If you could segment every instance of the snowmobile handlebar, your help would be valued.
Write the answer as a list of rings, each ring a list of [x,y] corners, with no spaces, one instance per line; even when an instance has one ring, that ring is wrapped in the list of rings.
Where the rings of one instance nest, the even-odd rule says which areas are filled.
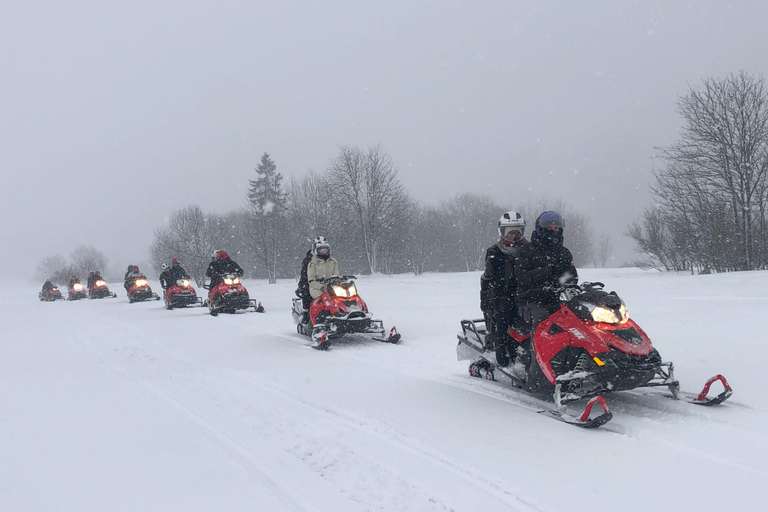
[[[340,275],[342,276],[336,275],[338,276],[332,276],[325,278],[320,278],[312,280],[321,283],[326,283],[334,281],[341,281],[353,279],[358,279],[353,275]]]

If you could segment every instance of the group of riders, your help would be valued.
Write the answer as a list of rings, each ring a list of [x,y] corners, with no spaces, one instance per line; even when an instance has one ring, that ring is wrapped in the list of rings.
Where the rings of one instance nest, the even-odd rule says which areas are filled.
[[[577,283],[578,277],[571,252],[563,245],[564,220],[558,212],[546,211],[540,214],[530,235],[530,241],[525,238],[526,222],[520,214],[510,210],[501,216],[498,223],[499,240],[486,250],[485,269],[481,277],[481,306],[488,334],[486,339],[495,349],[497,362],[502,366],[509,364],[516,356],[512,339],[507,333],[509,327],[514,327],[520,332],[528,331],[533,333],[538,325],[559,308],[559,298],[555,290],[560,286]]]
[[[555,289],[559,286],[578,283],[578,276],[571,253],[563,244],[564,220],[557,212],[545,211],[537,218],[529,240],[525,236],[526,222],[519,212],[507,211],[498,220],[499,240],[486,250],[485,269],[481,277],[481,306],[488,334],[496,351],[496,360],[503,365],[515,356],[507,331],[510,326],[533,332],[538,324],[558,309],[559,301]],[[301,298],[306,322],[311,301],[323,293],[323,280],[339,274],[339,263],[331,254],[331,248],[325,236],[317,236],[303,260],[296,296]],[[243,270],[224,250],[213,251],[206,273],[212,290],[226,275],[243,276]],[[190,277],[175,257],[170,264],[163,263],[159,280],[164,291],[178,280]],[[129,291],[137,279],[147,279],[136,265],[129,265],[124,278],[124,288]],[[98,270],[88,275],[88,288],[102,278]],[[81,281],[74,274],[70,282],[70,288]],[[49,280],[43,286],[43,291],[55,287]]]

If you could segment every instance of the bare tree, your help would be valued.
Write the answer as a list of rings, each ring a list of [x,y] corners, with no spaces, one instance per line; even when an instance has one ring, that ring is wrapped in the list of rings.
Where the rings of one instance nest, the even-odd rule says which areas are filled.
[[[669,240],[675,243],[676,258],[672,260],[673,266],[694,269],[727,271],[765,268],[768,263],[766,237],[766,207],[768,201],[768,101],[764,78],[741,72],[721,79],[707,78],[699,88],[690,88],[688,94],[678,99],[678,111],[685,121],[678,142],[669,147],[659,149],[659,153],[666,166],[656,171],[652,190],[658,203],[657,212],[648,214],[661,222]],[[642,249],[645,244],[642,231],[633,230]]]
[[[44,258],[38,265],[35,271],[35,279],[41,281],[52,279],[57,272],[69,266],[66,261],[61,255],[55,255]],[[55,284],[64,284],[63,282],[55,281]]]
[[[611,258],[613,251],[612,237],[608,234],[603,234],[598,241],[598,246],[597,248],[599,261],[602,268],[606,268],[609,260]]]
[[[98,270],[100,271],[106,268],[107,264],[107,259],[105,255],[93,247],[82,245],[75,249],[71,254],[71,267],[75,274],[83,280],[90,272]]]
[[[365,152],[358,148],[342,146],[336,157],[331,162],[328,174],[331,193],[340,200],[335,205],[339,213],[350,216],[355,222],[349,225],[364,250],[366,271],[372,273],[380,270],[380,259],[384,249],[382,245],[386,232],[394,227],[392,220],[407,201],[407,195],[398,177],[398,172],[390,156],[378,146],[369,147]]]
[[[464,193],[441,203],[440,210],[444,219],[441,232],[452,241],[451,250],[460,259],[462,268],[457,269],[469,271],[480,270],[484,268],[486,250],[498,237],[498,219],[505,210],[489,196],[470,193]],[[451,255],[445,255],[448,259]]]
[[[229,227],[221,216],[214,214],[205,214],[199,206],[194,205],[174,212],[170,217],[167,226],[155,230],[155,239],[150,250],[153,264],[158,270],[161,263],[166,262],[173,258],[181,259],[182,264],[199,286],[204,282],[206,270],[211,258],[211,254],[214,250],[225,249],[228,241]]]

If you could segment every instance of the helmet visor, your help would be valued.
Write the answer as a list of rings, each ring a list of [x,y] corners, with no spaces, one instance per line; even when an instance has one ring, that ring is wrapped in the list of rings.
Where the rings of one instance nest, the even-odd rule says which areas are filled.
[[[523,237],[523,228],[516,226],[508,226],[502,228],[502,237],[507,240],[517,240]]]

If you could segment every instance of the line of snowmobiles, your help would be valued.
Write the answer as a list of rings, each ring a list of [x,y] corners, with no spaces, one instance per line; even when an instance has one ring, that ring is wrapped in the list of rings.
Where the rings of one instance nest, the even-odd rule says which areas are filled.
[[[317,280],[325,286],[323,292],[310,303],[309,311],[305,311],[301,298],[292,298],[292,316],[296,324],[298,333],[311,338],[313,347],[322,350],[328,349],[332,339],[348,334],[358,334],[367,335],[373,340],[390,343],[398,343],[402,337],[393,326],[387,336],[382,320],[373,319],[364,300],[358,294],[355,282],[356,277],[351,275],[342,275]]]
[[[696,394],[682,392],[674,374],[673,362],[664,362],[648,336],[629,316],[624,301],[614,292],[606,292],[602,283],[585,282],[580,285],[559,286],[554,290],[560,299],[560,307],[538,326],[533,335],[522,325],[513,325],[505,334],[488,333],[484,320],[462,320],[457,349],[457,360],[470,360],[469,371],[471,376],[494,380],[503,380],[523,393],[551,402],[552,406],[541,411],[554,419],[585,428],[596,428],[610,421],[613,416],[603,395],[640,388],[667,388],[669,395],[654,394],[705,406],[720,404],[732,396],[732,390],[726,379],[719,374],[709,379],[700,393]],[[588,400],[580,414],[572,414],[566,405],[581,400]],[[724,390],[713,397],[708,397],[711,385],[719,380]],[[498,352],[500,342],[507,347],[507,352]]]

